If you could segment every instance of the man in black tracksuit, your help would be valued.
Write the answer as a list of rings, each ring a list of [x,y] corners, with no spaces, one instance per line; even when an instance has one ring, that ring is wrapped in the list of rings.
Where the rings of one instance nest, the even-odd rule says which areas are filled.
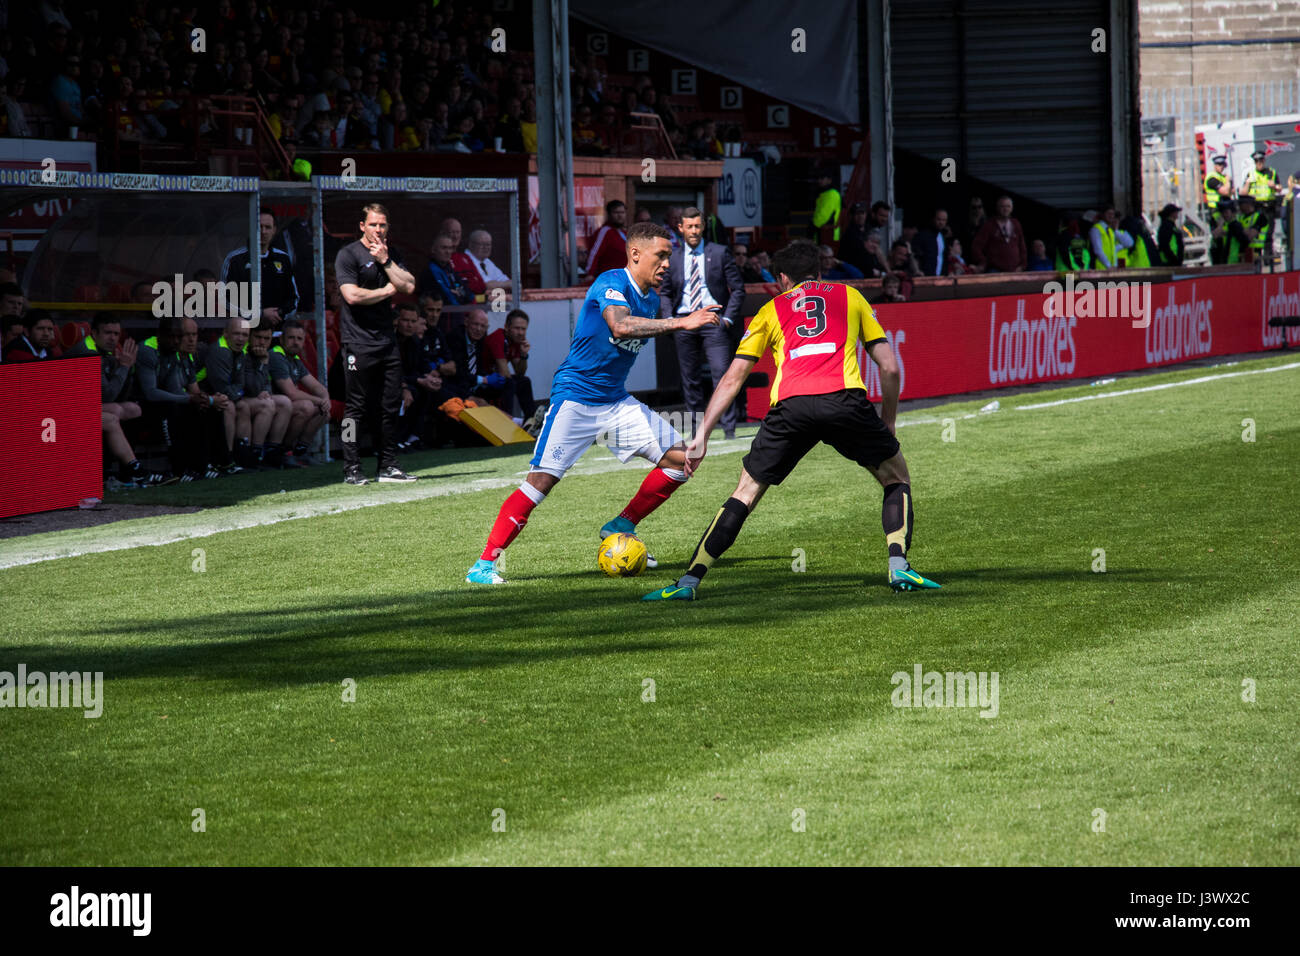
[[[284,320],[290,317],[300,308],[300,298],[294,271],[294,262],[286,252],[271,245],[275,232],[275,218],[270,209],[264,208],[259,213],[259,233],[261,266],[260,295],[262,307],[258,324],[277,331]],[[228,254],[222,266],[220,281],[224,283],[235,282],[249,282],[251,278],[250,252],[245,244]]]
[[[335,269],[340,292],[340,322],[343,366],[346,385],[346,398],[342,437],[345,463],[344,482],[360,485],[369,483],[360,466],[356,429],[367,422],[372,444],[378,449],[378,482],[407,482],[416,480],[397,467],[398,417],[402,403],[402,365],[396,339],[391,298],[397,293],[412,294],[416,288],[413,275],[402,266],[402,257],[387,247],[388,226],[387,209],[376,202],[363,206],[360,239],[343,247],[336,256]],[[375,418],[382,422],[379,431],[374,426]]]

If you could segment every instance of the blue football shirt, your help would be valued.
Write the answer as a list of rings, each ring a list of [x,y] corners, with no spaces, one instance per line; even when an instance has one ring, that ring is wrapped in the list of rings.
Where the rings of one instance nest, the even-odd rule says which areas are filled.
[[[654,288],[643,295],[626,268],[602,272],[588,291],[576,323],[569,353],[555,373],[550,397],[553,404],[566,399],[589,405],[613,404],[627,397],[626,378],[639,352],[649,340],[645,338],[614,340],[602,313],[610,305],[626,306],[633,317],[657,318],[660,300]]]

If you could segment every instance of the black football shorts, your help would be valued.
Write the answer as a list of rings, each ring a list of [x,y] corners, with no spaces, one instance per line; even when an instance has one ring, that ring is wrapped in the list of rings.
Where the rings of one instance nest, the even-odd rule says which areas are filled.
[[[825,442],[846,458],[863,466],[874,468],[898,453],[900,448],[898,441],[881,420],[863,390],[848,389],[826,394],[793,396],[776,403],[764,419],[748,453],[743,460],[744,469],[755,479],[765,484],[778,485],[786,478],[802,458],[819,442]]]

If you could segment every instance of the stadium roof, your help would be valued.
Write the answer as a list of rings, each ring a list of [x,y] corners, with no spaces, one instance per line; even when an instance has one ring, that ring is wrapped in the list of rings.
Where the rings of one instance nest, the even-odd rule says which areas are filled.
[[[743,85],[836,122],[854,125],[861,123],[858,99],[858,4],[853,0],[823,0],[812,8],[799,5],[754,4],[753,0],[658,0],[652,18],[645,16],[645,5],[616,5],[604,0],[568,0],[571,15],[628,39],[721,75]],[[794,52],[794,30],[803,30],[806,52]]]

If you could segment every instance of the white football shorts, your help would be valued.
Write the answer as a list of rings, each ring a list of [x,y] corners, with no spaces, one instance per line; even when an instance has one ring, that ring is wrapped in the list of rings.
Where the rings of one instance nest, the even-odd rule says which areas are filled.
[[[551,405],[546,414],[530,465],[532,469],[561,478],[594,442],[601,441],[622,463],[637,455],[657,464],[668,450],[682,441],[680,434],[664,418],[633,397],[627,396],[618,402],[606,405],[588,405],[565,399]]]

